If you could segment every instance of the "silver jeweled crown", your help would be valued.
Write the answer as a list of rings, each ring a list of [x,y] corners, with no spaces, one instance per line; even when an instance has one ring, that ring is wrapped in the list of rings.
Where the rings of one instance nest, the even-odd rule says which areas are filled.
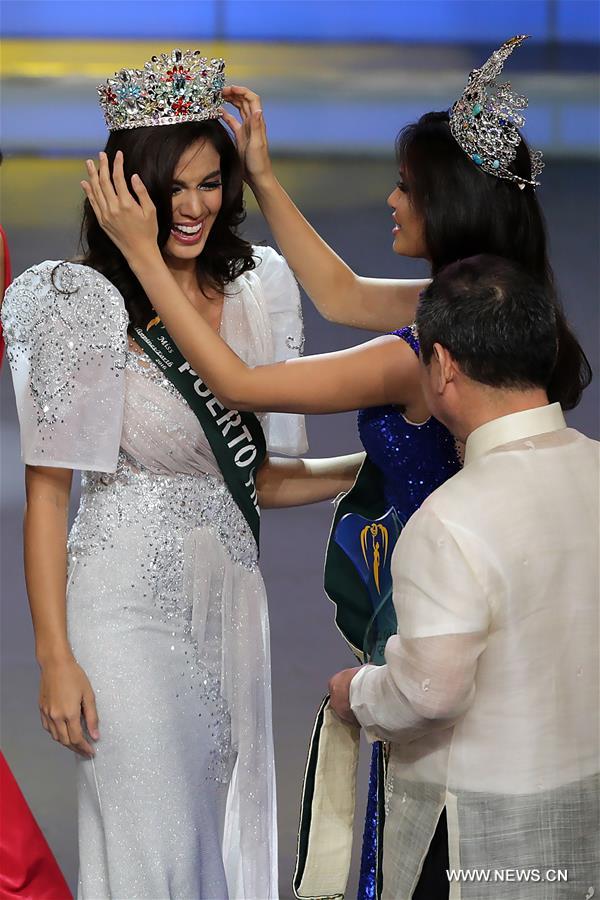
[[[510,171],[510,165],[514,161],[521,138],[518,131],[526,122],[520,111],[527,108],[529,102],[525,96],[512,94],[510,82],[497,83],[496,80],[503,70],[504,64],[515,48],[519,47],[528,36],[518,34],[501,45],[479,69],[474,69],[470,74],[465,90],[450,112],[450,129],[457,142],[479,168],[490,174],[503,179],[513,181],[522,189],[528,184],[536,187],[540,183],[536,180],[544,167],[541,151],[530,151],[531,167],[531,180],[524,179]]]
[[[147,126],[166,125],[197,121],[219,117],[219,110],[222,104],[222,90],[225,83],[223,58],[208,60],[198,51],[174,49],[170,54],[155,55],[145,64],[143,69],[122,69],[97,88],[107,127],[110,131]]]

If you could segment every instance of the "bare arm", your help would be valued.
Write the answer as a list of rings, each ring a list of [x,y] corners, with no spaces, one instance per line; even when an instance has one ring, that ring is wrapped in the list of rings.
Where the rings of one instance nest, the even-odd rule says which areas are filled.
[[[321,414],[345,411],[386,404],[399,404],[410,407],[420,395],[418,360],[411,348],[395,336],[380,337],[351,349],[315,356],[301,357],[266,366],[248,367],[220,338],[181,292],[157,249],[152,255],[142,259],[133,258],[128,261],[180,351],[225,406],[239,410],[288,412]]]
[[[183,355],[226,407],[239,410],[309,413],[318,414],[339,412],[386,404],[398,404],[410,407],[420,395],[418,362],[413,351],[395,336],[381,337],[351,349],[315,356],[301,357],[270,365],[248,367],[212,329],[182,293],[157,251],[151,259],[129,261],[131,266]]]
[[[24,549],[26,582],[35,636],[36,655],[41,671],[39,706],[43,725],[53,738],[83,756],[93,755],[94,751],[82,732],[81,719],[83,714],[90,735],[96,739],[98,725],[93,691],[85,674],[74,658],[67,636],[66,608],[67,554],[66,550],[69,500],[73,472],[64,469],[26,466],[26,492],[27,500],[24,522]]]
[[[188,300],[169,270],[156,243],[157,227],[155,208],[141,180],[134,175],[132,185],[139,199],[138,205],[127,188],[123,172],[123,157],[120,150],[116,155],[111,181],[106,154],[100,153],[100,174],[92,163],[87,164],[91,184],[82,183],[101,225],[122,252],[135,275],[182,353],[224,405],[238,410],[325,413],[349,410],[389,403],[410,407],[421,398],[418,363],[412,350],[395,336],[382,337],[352,349],[319,356],[294,359],[268,366],[248,367],[215,332]]]
[[[364,458],[364,452],[327,459],[294,459],[268,458],[259,471],[257,478],[257,486],[261,508],[277,508],[303,505],[332,499],[351,488]]]
[[[335,253],[306,220],[273,174],[259,96],[246,88],[231,86],[224,89],[224,95],[240,112],[242,123],[227,112],[222,116],[234,133],[245,168],[246,178],[255,195],[263,213],[284,256],[315,306],[325,318],[338,323],[382,332],[397,329],[413,322],[419,294],[429,283],[428,279],[380,279],[359,276]]]
[[[307,294],[323,317],[335,323],[381,332],[391,331],[412,323],[420,293],[429,283],[429,279],[398,279],[368,278],[356,274],[317,233],[294,204],[274,175],[250,183],[263,213],[284,256]]]

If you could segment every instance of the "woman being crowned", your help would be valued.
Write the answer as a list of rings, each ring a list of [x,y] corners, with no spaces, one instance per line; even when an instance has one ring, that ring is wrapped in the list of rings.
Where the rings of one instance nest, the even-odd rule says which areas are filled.
[[[7,291],[2,314],[18,407],[26,475],[25,565],[41,677],[40,706],[43,728],[78,755],[80,898],[276,898],[277,854],[267,606],[263,582],[257,566],[260,506],[302,503],[333,497],[351,485],[359,463],[354,459],[329,462],[267,459],[268,450],[291,455],[307,449],[302,417],[278,414],[261,417],[224,408],[189,366],[160,322],[126,257],[100,226],[96,210],[86,201],[84,215],[85,253],[79,263],[47,261],[26,270]],[[270,248],[250,246],[236,231],[244,216],[241,167],[233,141],[218,120],[224,81],[222,60],[206,60],[197,50],[153,57],[142,70],[123,70],[98,89],[110,136],[100,163],[103,180],[110,164],[115,182],[134,191],[141,178],[157,211],[157,245],[175,282],[203,318],[250,366],[296,357],[303,342],[298,290],[286,262]],[[75,523],[66,537],[73,470],[81,470],[81,499]]]

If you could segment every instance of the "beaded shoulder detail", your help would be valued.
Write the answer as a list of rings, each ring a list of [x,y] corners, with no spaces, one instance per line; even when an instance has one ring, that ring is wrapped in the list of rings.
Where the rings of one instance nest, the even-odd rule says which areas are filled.
[[[173,397],[181,402],[186,406],[189,406],[178,390],[149,357],[145,353],[141,353],[134,350],[128,345],[126,356],[126,369],[136,374],[140,375],[149,381],[164,389]]]
[[[416,325],[417,324],[413,324],[391,332],[393,334],[399,337],[407,343],[413,350],[418,357],[420,351],[420,347]]]
[[[12,367],[25,357],[29,373],[29,389],[39,424],[51,425],[62,420],[70,404],[74,383],[78,381],[85,385],[92,380],[94,367],[107,365],[116,375],[125,365],[128,317],[122,295],[105,277],[90,267],[74,263],[48,260],[25,271],[7,289],[2,308],[2,321],[6,339],[8,357]]]

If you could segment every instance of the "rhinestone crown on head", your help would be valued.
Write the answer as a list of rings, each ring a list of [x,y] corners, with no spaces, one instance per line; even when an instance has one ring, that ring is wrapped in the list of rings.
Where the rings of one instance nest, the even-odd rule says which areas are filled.
[[[147,126],[165,125],[219,118],[222,102],[222,90],[225,83],[223,58],[208,60],[197,50],[186,50],[175,49],[169,54],[154,55],[145,65],[143,69],[122,69],[97,88],[107,127],[110,131]]]
[[[508,56],[527,39],[527,35],[516,35],[501,45],[479,69],[474,69],[470,74],[464,93],[452,108],[450,115],[450,128],[459,145],[482,170],[497,177],[515,182],[522,190],[526,184],[536,186],[540,183],[536,180],[544,167],[541,151],[531,151],[531,181],[521,177],[510,171],[510,165],[514,161],[521,138],[518,131],[525,123],[521,110],[527,109],[528,103],[527,97],[512,94],[510,82],[497,83],[496,80],[501,73]]]

